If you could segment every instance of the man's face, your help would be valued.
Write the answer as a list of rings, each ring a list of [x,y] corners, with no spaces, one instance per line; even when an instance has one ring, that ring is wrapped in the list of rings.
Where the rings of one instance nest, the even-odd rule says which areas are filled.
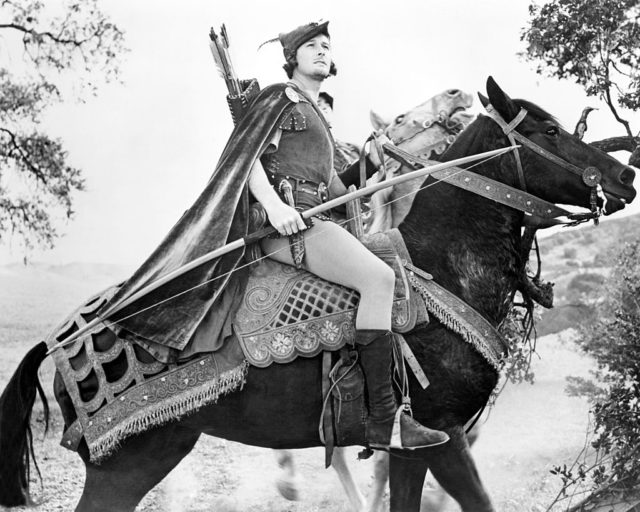
[[[331,47],[329,38],[323,34],[319,34],[305,42],[297,49],[296,56],[297,64],[293,74],[298,73],[306,77],[321,81],[329,76],[331,63]]]
[[[332,109],[330,105],[323,97],[319,97],[317,101],[317,105],[319,109],[322,113],[330,127],[331,126],[332,118]]]

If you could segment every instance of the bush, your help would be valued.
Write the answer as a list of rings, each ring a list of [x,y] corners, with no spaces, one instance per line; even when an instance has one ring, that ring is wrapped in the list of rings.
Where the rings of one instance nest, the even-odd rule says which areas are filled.
[[[610,278],[604,288],[603,301],[597,305],[594,321],[582,327],[578,341],[583,350],[595,359],[597,367],[592,380],[573,378],[569,380],[572,393],[588,397],[593,404],[594,426],[594,436],[592,444],[596,451],[596,464],[581,473],[580,477],[571,481],[571,486],[590,482],[593,497],[601,498],[607,495],[623,492],[640,483],[640,458],[637,453],[640,446],[640,239],[626,245],[618,257]]]
[[[573,277],[567,286],[567,291],[579,294],[588,295],[594,295],[600,290],[606,278],[602,274],[590,272],[584,272],[586,273],[578,274]]]

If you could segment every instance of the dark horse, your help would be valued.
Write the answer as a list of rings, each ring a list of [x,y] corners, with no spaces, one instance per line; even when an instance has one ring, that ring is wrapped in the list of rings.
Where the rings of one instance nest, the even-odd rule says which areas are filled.
[[[186,418],[127,439],[115,454],[99,465],[91,464],[86,444],[78,450],[86,466],[86,483],[77,511],[132,511],[145,494],[188,454],[202,433],[243,443],[271,448],[302,448],[320,445],[317,426],[321,407],[321,357],[307,359],[299,358],[290,364],[249,369],[244,390],[226,396]],[[400,228],[415,265],[432,273],[436,281],[466,301],[496,326],[506,317],[522,269],[521,230],[525,214],[441,182],[428,178]],[[494,511],[489,496],[483,488],[461,427],[484,406],[497,382],[498,374],[472,346],[436,320],[411,332],[406,338],[432,384],[425,391],[412,379],[410,386],[414,415],[422,424],[449,432],[452,441],[442,446],[390,457],[391,511],[418,511],[426,470],[430,468],[439,482],[466,512]],[[518,127],[518,132],[548,151],[582,169],[595,166],[601,173],[606,215],[621,209],[635,197],[633,170],[560,129],[555,118],[528,101],[510,99],[490,77],[486,90],[491,104],[508,123],[524,108],[529,112]],[[24,503],[27,495],[28,419],[35,396],[37,379],[36,372],[47,351],[42,343],[29,351],[2,396],[0,406],[0,459],[3,470],[0,474],[0,504],[14,505]],[[590,190],[581,177],[528,149],[520,149],[527,191],[547,201],[590,208]],[[481,116],[464,131],[443,157],[444,161],[509,145],[501,128],[489,117]],[[514,187],[520,187],[513,155],[506,155],[474,167],[474,171]],[[55,393],[67,426],[76,416],[59,375],[54,382]]]

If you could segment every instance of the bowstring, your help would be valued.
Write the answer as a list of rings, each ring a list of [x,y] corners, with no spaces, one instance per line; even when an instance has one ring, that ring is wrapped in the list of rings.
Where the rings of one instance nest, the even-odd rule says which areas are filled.
[[[275,250],[260,257],[250,262],[240,265],[229,271],[202,282],[190,288],[184,290],[164,299],[132,313],[115,321],[109,322],[106,319],[101,322],[108,328],[118,323],[133,317],[197,289],[214,281],[225,277],[231,274],[270,257],[275,254],[290,248],[286,246],[280,249]],[[372,210],[380,209],[405,198],[414,195],[443,181],[446,178],[441,178],[432,183],[425,185],[424,183],[418,188],[398,197],[381,204]],[[446,177],[450,178],[464,171],[485,163],[493,159],[503,155],[499,154],[488,157],[465,168],[451,174]],[[350,219],[346,219],[335,223],[342,227],[350,221]],[[304,237],[312,238],[318,234],[309,234]],[[424,180],[427,180],[428,175]]]

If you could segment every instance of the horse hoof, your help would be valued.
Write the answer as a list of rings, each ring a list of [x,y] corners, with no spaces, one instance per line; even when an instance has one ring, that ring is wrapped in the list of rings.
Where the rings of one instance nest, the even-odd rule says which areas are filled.
[[[298,489],[294,481],[290,479],[278,478],[276,481],[276,486],[278,490],[282,497],[290,501],[299,501],[299,494]]]

